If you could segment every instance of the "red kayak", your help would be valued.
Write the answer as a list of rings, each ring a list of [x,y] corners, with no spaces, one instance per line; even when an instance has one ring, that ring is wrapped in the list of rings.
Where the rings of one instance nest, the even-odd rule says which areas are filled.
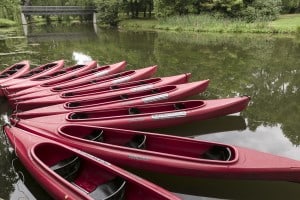
[[[61,103],[69,101],[74,101],[91,95],[95,95],[113,92],[114,91],[123,91],[132,92],[143,91],[157,87],[165,85],[180,84],[186,83],[190,77],[190,73],[186,74],[176,75],[177,76],[151,78],[142,80],[127,82],[108,86],[100,87],[96,89],[84,90],[76,92],[62,92],[54,93],[54,95],[52,91],[45,90],[32,93],[14,98],[11,99],[11,105],[13,105],[17,102],[38,98],[42,97],[47,96],[58,103]]]
[[[158,128],[171,126],[193,121],[198,120],[202,120],[239,112],[246,108],[251,97],[244,96],[240,97],[212,100],[196,100],[160,103],[143,105],[129,106],[124,105],[116,108],[108,109],[103,108],[98,110],[92,108],[75,112],[71,112],[63,114],[52,115],[32,118],[24,120],[23,122],[39,128],[50,128],[50,126],[56,127],[60,125],[74,123],[99,126],[111,127],[137,130]],[[12,123],[13,125],[18,118],[16,115],[12,115]]]
[[[8,87],[4,88],[3,90],[7,97],[10,98],[9,94],[15,93],[19,93],[18,95],[26,93],[23,91],[28,88],[29,88],[43,84],[50,82],[56,81],[57,82],[64,81],[73,77],[74,76],[76,76],[85,71],[96,67],[97,65],[96,61],[92,61],[84,65],[75,65],[71,67],[65,68],[47,75],[42,76],[29,80],[24,83],[22,83]]]
[[[56,86],[57,87],[71,84],[75,84],[79,82],[87,82],[93,79],[95,79],[103,76],[107,76],[113,74],[118,73],[124,70],[126,66],[126,61],[121,62],[109,65],[102,66],[81,72],[81,73],[71,77],[67,78],[64,80],[53,81],[49,82],[24,90],[25,91],[21,92],[26,94],[20,96],[20,93],[16,93],[18,94],[18,96],[14,98],[10,97],[10,100],[13,101],[18,98],[25,96],[25,97],[32,96],[28,99],[32,99],[35,96],[41,97],[43,96],[47,96],[55,94],[57,94],[57,92],[52,92],[52,88]]]
[[[32,175],[46,190],[55,199],[64,199],[73,200],[84,199],[88,200],[93,199],[123,199],[138,200],[142,199],[151,200],[175,200],[180,198],[162,188],[116,166],[104,160],[100,157],[96,157],[83,151],[70,147],[31,133],[15,127],[10,127],[6,124],[4,131],[12,144],[18,157],[26,168]]]
[[[69,84],[65,83],[54,87],[50,90],[56,93],[65,91],[74,92],[78,90],[97,88],[125,82],[129,81],[133,81],[147,78],[151,77],[156,71],[157,70],[157,66],[153,66],[149,67],[136,70],[131,70],[114,74],[109,75],[102,77],[96,78],[81,82],[80,79],[75,83]],[[35,92],[38,88],[31,88],[18,93],[14,95],[9,95],[9,99],[18,97]],[[50,88],[46,89],[46,93],[48,93]]]
[[[39,129],[23,123],[22,119],[15,125],[36,134],[82,150],[120,166],[135,168],[163,173],[169,173],[179,175],[196,176],[210,178],[237,179],[274,180],[295,181],[300,182],[300,161],[289,159],[245,148],[218,143],[202,141],[188,138],[146,132],[134,131],[94,126],[68,124],[70,125],[64,125],[50,131]]]
[[[57,61],[56,61],[39,66],[32,69],[23,75],[5,82],[2,85],[3,88],[8,87],[13,85],[22,84],[29,80],[32,80],[36,78],[50,74],[59,70],[63,68],[64,66],[64,60],[59,60]]]
[[[26,61],[22,61],[11,66],[0,72],[0,85],[3,90],[2,86],[4,83],[10,80],[18,77],[23,75],[24,74],[29,71],[30,67],[29,61],[25,60]],[[0,90],[0,96],[2,96],[4,95],[2,90]]]
[[[134,92],[126,91],[115,91],[108,93],[92,95],[79,99],[76,101],[69,101],[65,103],[57,104],[56,99],[52,99],[48,97],[38,98],[36,99],[18,102],[16,106],[16,111],[21,110],[25,111],[17,113],[19,118],[30,118],[40,116],[57,114],[71,112],[89,108],[94,110],[98,110],[112,108],[121,106],[125,105],[129,106],[130,105],[134,106],[135,105],[145,104],[157,102],[161,102],[172,101],[192,96],[204,91],[207,88],[209,81],[207,80],[195,82],[176,85],[170,85],[157,87],[143,91]]]

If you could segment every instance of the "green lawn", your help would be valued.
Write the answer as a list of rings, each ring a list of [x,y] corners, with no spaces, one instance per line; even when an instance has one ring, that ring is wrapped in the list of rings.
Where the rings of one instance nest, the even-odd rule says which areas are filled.
[[[289,14],[287,15],[282,15],[276,20],[272,22],[270,22],[270,26],[283,31],[285,30],[289,30],[293,31],[294,30],[298,30],[299,33],[300,31],[300,14]]]

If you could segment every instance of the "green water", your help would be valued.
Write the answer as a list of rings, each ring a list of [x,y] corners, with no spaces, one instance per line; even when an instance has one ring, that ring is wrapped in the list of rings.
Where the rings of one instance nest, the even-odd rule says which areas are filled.
[[[22,29],[6,31],[0,30],[0,60],[2,69],[23,59],[29,59],[33,66],[59,59],[65,59],[68,65],[92,59],[102,64],[114,63],[124,60],[128,62],[127,69],[136,69],[152,65],[159,65],[157,76],[169,76],[188,72],[192,73],[191,81],[210,79],[210,86],[206,92],[190,98],[197,99],[207,99],[231,97],[242,95],[249,95],[252,99],[248,108],[242,113],[210,120],[186,124],[152,131],[220,142],[247,147],[274,154],[300,160],[300,105],[300,36],[272,35],[207,34],[127,31],[93,29],[92,25],[83,26],[75,25],[56,25],[54,26],[35,26],[28,27],[28,37],[24,36]],[[185,199],[197,199],[205,197],[227,199],[300,199],[300,184],[274,181],[216,180],[187,177],[182,177],[132,170],[137,174],[156,183],[173,192],[178,193]],[[27,172],[16,158],[2,133],[1,135],[0,152],[0,198],[7,199],[26,198],[26,192],[19,187],[20,180],[25,180],[25,185],[37,199],[45,199],[50,198]],[[5,123],[10,112],[5,99],[0,99],[1,124]]]

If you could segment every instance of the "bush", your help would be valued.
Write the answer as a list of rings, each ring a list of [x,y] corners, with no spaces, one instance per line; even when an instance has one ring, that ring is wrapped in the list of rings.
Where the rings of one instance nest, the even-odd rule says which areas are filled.
[[[280,13],[281,7],[280,8],[281,2],[281,0],[254,0],[251,4],[247,5],[246,8],[241,10],[239,14],[242,18],[248,22],[261,21],[269,21],[277,19]]]

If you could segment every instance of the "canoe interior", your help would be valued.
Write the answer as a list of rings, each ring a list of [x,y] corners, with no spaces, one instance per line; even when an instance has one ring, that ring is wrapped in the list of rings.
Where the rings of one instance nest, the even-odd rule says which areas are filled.
[[[35,68],[31,70],[27,73],[17,78],[29,78],[33,76],[41,73],[46,70],[50,69],[56,66],[58,64],[56,63],[48,63],[50,64],[46,64],[40,67]]]
[[[65,74],[78,69],[83,67],[86,65],[74,65],[74,66],[66,68],[63,69],[55,72],[49,75],[42,76],[34,79],[34,81],[39,81],[46,80],[57,77],[58,76]]]
[[[72,81],[79,80],[80,82],[80,79],[86,76],[93,74],[98,73],[102,71],[106,70],[111,66],[104,66],[100,68],[91,69],[87,71],[82,73],[80,76],[76,75],[70,77],[63,80],[63,81],[47,83],[43,84],[43,86],[48,87],[54,86],[58,84],[68,83],[68,82],[72,80]],[[57,88],[59,88],[58,86]]]
[[[103,144],[107,144],[117,146],[140,149],[166,154],[170,154],[176,156],[180,156],[204,160],[217,161],[230,161],[235,160],[237,155],[232,147],[224,145],[220,145],[212,143],[198,141],[192,140],[185,140],[179,139],[175,137],[169,137],[161,135],[153,134],[146,134],[142,132],[135,132],[123,130],[115,129],[108,129],[97,127],[90,126],[70,125],[62,126],[59,132],[63,135],[73,139],[86,140]]]
[[[167,103],[156,105],[142,106],[126,108],[122,108],[110,109],[109,111],[105,111],[99,110],[88,112],[75,112],[71,113],[66,117],[71,121],[88,119],[92,119],[110,117],[114,117],[128,115],[138,115],[155,113],[159,113],[177,111],[183,111],[189,109],[195,109],[201,107],[205,105],[204,101],[186,101],[184,102],[171,103]]]
[[[7,78],[12,75],[14,74],[24,67],[25,67],[25,64],[16,64],[14,65],[8,69],[3,71],[0,75],[0,79],[3,78]]]
[[[163,93],[172,91],[172,90],[176,89],[176,86],[165,86],[163,87],[157,88],[152,90],[148,90],[144,91],[131,93],[113,96],[109,97],[101,98],[97,98],[88,100],[84,100],[75,102],[69,102],[65,104],[65,107],[68,108],[73,108],[80,107],[91,106],[106,103],[112,103],[115,101],[123,100],[127,100],[135,98],[148,96],[150,95]]]
[[[96,89],[92,89],[72,92],[68,92],[62,93],[61,97],[70,98],[75,97],[88,95],[101,93],[102,92],[107,92],[120,89],[124,89],[133,87],[138,86],[146,85],[147,84],[151,84],[155,83],[161,79],[159,78],[153,78],[151,79],[138,81],[128,82],[130,83],[116,84],[109,87],[100,87]]]
[[[68,149],[52,143],[42,143],[34,148],[34,152],[37,157],[42,163],[46,164],[49,168],[75,186],[80,190],[86,193],[90,196],[96,199],[105,199],[111,197],[117,198],[118,199],[123,197],[125,192],[126,186],[126,181],[117,175],[116,175],[100,165],[99,165],[80,155],[78,155]]]
[[[127,72],[122,72],[117,74],[105,76],[104,77],[96,78],[90,80],[85,82],[80,82],[76,84],[71,84],[67,86],[63,86],[55,87],[52,89],[52,91],[57,92],[63,91],[71,89],[78,89],[76,88],[86,86],[88,85],[99,84],[99,83],[111,80],[125,76],[126,76],[130,75],[134,73],[134,71],[125,71]]]

